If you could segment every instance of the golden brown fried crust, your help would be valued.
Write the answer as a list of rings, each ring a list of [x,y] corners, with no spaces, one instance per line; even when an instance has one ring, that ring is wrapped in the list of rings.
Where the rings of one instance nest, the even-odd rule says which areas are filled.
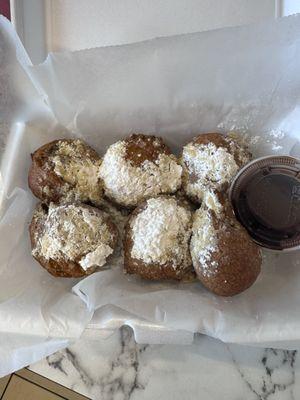
[[[142,165],[145,160],[153,162],[157,160],[160,154],[170,155],[171,151],[164,142],[162,138],[154,136],[139,134],[133,134],[124,140],[126,144],[126,150],[125,159],[131,162],[131,164],[138,167],[138,166]]]
[[[38,149],[31,155],[32,163],[29,172],[28,179],[28,183],[29,187],[34,195],[41,200],[45,202],[58,202],[61,196],[62,190],[65,184],[62,178],[56,175],[53,170],[47,168],[47,164],[49,163],[49,159],[53,153],[56,147],[58,140],[53,141],[44,145]],[[48,191],[44,191],[47,186],[49,189]]]
[[[55,140],[44,145],[39,148],[31,155],[32,161],[28,177],[28,185],[34,195],[42,201],[48,204],[51,202],[58,203],[66,193],[66,189],[69,190],[73,187],[71,184],[66,182],[54,172],[54,167],[51,163],[51,158],[57,150],[58,143],[72,143],[74,139],[58,139],[60,140]],[[86,151],[82,156],[83,157],[88,156],[96,161],[99,160],[99,156],[95,150],[85,143]]]
[[[98,267],[92,267],[85,270],[80,266],[79,262],[83,255],[78,258],[78,262],[64,260],[63,258],[59,260],[52,260],[54,259],[47,260],[43,257],[38,255],[33,256],[39,264],[49,272],[52,276],[59,277],[78,278],[90,275],[96,271]],[[40,207],[44,209],[45,213],[45,218],[39,218],[35,212],[33,215],[33,217],[29,227],[30,238],[31,242],[31,247],[32,249],[36,248],[37,244],[37,238],[43,234],[44,227],[44,223],[48,212],[48,206],[45,204],[38,204],[36,210]],[[112,235],[112,240],[111,247],[115,248],[117,243],[118,235],[116,226],[114,225],[109,216],[106,217],[105,222]],[[89,210],[96,214],[103,215],[101,210],[98,210],[97,208],[86,205],[80,204],[80,206]]]
[[[124,243],[124,272],[130,274],[134,274],[138,275],[144,279],[151,280],[173,280],[190,282],[195,279],[195,273],[193,269],[192,264],[185,269],[178,267],[176,270],[170,261],[170,263],[161,264],[155,263],[147,264],[140,260],[131,257],[131,251],[133,246],[132,235],[132,230],[130,224],[135,217],[146,208],[147,201],[144,201],[132,212],[128,221],[125,227]],[[179,205],[186,207],[186,204],[179,200],[177,200]],[[172,197],[170,196],[158,196],[161,197]]]
[[[223,134],[217,133],[203,133],[193,138],[193,142],[197,144],[204,145],[206,145],[210,143],[214,143],[217,147],[224,147],[228,149],[229,150],[230,148],[227,141],[226,142],[225,137]]]
[[[214,293],[221,296],[232,296],[241,293],[251,286],[256,280],[260,273],[262,260],[260,251],[258,246],[252,241],[247,232],[235,219],[226,217],[225,221],[215,218],[214,225],[218,235],[218,247],[212,256],[210,263],[217,262],[217,268],[211,268],[215,272],[210,275],[204,274],[200,264],[196,263],[194,266],[197,276],[204,286]]]

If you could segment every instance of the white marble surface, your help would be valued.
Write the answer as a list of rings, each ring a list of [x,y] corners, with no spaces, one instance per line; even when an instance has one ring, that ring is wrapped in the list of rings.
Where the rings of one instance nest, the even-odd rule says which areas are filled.
[[[276,350],[233,345],[227,345],[202,335],[197,336],[193,345],[186,346],[164,345],[136,345],[130,328],[123,328],[107,339],[99,341],[80,341],[63,351],[57,353],[30,367],[34,371],[95,400],[142,400],[146,399],[183,400],[285,400],[300,399],[300,358],[297,351]]]

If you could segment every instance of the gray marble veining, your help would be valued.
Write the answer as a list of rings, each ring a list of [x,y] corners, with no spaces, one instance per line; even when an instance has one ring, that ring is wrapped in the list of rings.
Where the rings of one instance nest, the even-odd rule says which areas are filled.
[[[196,399],[207,400],[296,400],[300,398],[300,364],[296,351],[267,349],[225,344],[202,335],[197,336],[193,345],[186,346],[170,345],[139,345],[135,343],[131,330],[125,327],[107,339],[96,341],[82,340],[36,364],[31,366],[32,370],[41,374],[95,400],[140,400],[161,398],[165,399],[192,400]]]

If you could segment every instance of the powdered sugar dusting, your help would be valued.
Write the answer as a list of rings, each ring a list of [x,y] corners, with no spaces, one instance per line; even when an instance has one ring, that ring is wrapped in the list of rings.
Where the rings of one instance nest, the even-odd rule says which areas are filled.
[[[269,133],[271,137],[279,139],[283,139],[285,136],[285,132],[279,129],[272,129]]]
[[[166,263],[171,263],[174,268],[185,268],[191,264],[191,260],[189,252],[189,241],[191,233],[192,216],[191,212],[182,206],[178,205],[177,200],[171,197],[160,197],[149,199],[146,204],[146,208],[143,210],[131,221],[130,226],[132,230],[132,238],[133,244],[131,252],[132,257],[143,261],[146,263],[156,263],[162,265]]]
[[[271,150],[275,152],[277,152],[283,149],[283,145],[281,144],[285,136],[285,132],[279,129],[273,129],[267,133],[269,134],[265,136],[267,137],[265,141],[271,146]]]
[[[94,159],[90,157],[87,147],[81,140],[75,140],[70,142],[61,140],[58,144],[56,152],[50,160],[54,165],[54,172],[70,185],[66,185],[66,199],[84,201],[89,200],[95,203],[99,202],[102,196],[103,186],[99,176],[99,168],[101,164],[101,159]]]
[[[113,237],[104,219],[104,215],[93,213],[85,207],[70,204],[58,206],[50,205],[47,216],[45,216],[44,227],[42,234],[38,239],[36,248],[33,251],[33,255],[39,255],[48,260],[52,259],[58,261],[62,259],[68,261],[73,261],[78,262],[85,270],[93,266],[102,266],[106,261],[107,256],[113,252],[113,248],[111,246],[113,242]]]
[[[223,207],[217,195],[214,191],[208,191],[204,193],[202,204],[206,206],[208,209],[213,211],[217,216],[221,214],[223,210]]]
[[[283,149],[283,146],[282,145],[278,145],[273,143],[272,146],[272,150],[275,151],[275,152]]]
[[[129,160],[125,160],[126,146],[125,141],[120,141],[110,146],[105,155],[100,170],[100,175],[104,181],[105,185],[105,192],[107,196],[120,204],[127,206],[134,206],[139,202],[147,198],[155,196],[159,194],[173,193],[181,186],[181,179],[182,167],[177,164],[176,157],[172,155],[160,154],[157,160],[154,162],[146,160],[139,166],[132,165]]]
[[[184,169],[183,182],[187,194],[201,201],[203,198],[206,191],[220,190],[224,184],[228,184],[235,175],[239,168],[235,160],[233,155],[229,153],[227,149],[222,147],[217,147],[212,143],[204,144],[190,143],[183,148],[182,159],[182,164]]]
[[[203,275],[208,277],[213,275],[217,272],[218,268],[218,263],[211,258],[216,251],[218,242],[217,237],[217,232],[214,227],[213,222],[211,211],[204,207],[202,207],[195,212],[194,217],[192,231],[192,236],[190,245],[190,249],[193,262],[194,265],[200,267]]]
[[[280,129],[272,129],[267,131],[262,132],[261,135],[254,135],[246,131],[241,132],[240,129],[238,133],[234,130],[228,133],[228,136],[233,137],[235,141],[237,141],[243,146],[249,147],[255,154],[257,150],[261,145],[267,144],[267,148],[275,153],[283,149],[283,141],[286,136],[286,132]]]
[[[253,135],[248,132],[243,132],[232,130],[234,131],[228,131],[227,136],[231,138],[242,147],[248,149],[248,148],[252,150],[252,147],[255,146],[260,143],[263,139],[261,136],[257,135]]]
[[[236,158],[238,166],[240,167],[244,165],[250,161],[251,157],[251,155],[248,149],[249,147],[249,137],[247,141],[247,137],[236,132],[230,132],[225,136],[224,137],[225,141],[229,144],[230,152]],[[255,137],[251,139],[255,140]]]

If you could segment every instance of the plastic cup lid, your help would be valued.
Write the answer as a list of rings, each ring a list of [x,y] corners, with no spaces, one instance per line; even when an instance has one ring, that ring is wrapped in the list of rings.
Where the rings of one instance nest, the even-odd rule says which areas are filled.
[[[229,194],[236,217],[246,229],[255,242],[263,247],[275,250],[284,250],[293,249],[300,246],[300,160],[289,156],[270,156],[254,160],[245,166],[238,174],[235,178],[231,186]]]

